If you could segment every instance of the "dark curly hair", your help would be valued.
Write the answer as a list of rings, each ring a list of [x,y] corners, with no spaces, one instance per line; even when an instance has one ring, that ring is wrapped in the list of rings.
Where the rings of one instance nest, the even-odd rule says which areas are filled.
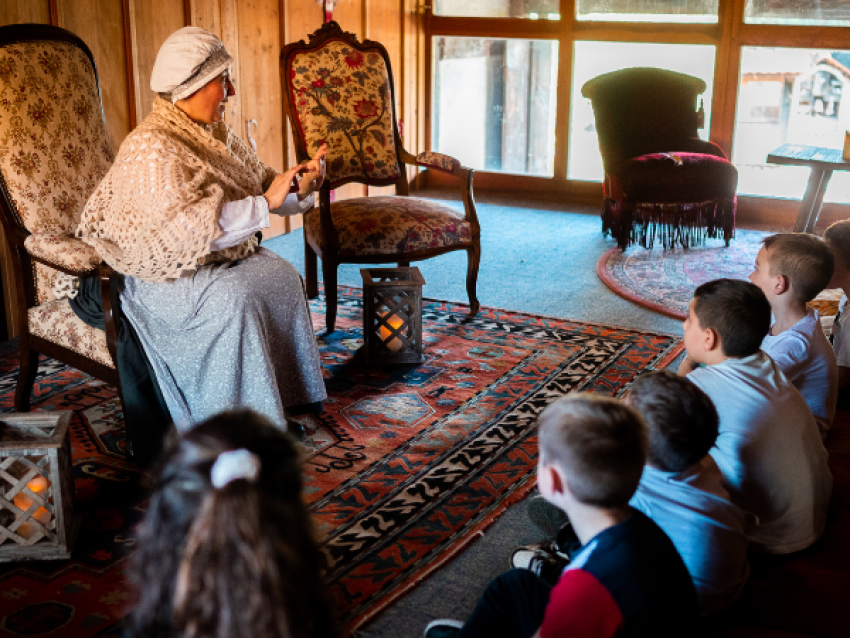
[[[138,534],[138,549],[131,564],[131,578],[138,590],[139,600],[129,620],[128,635],[141,638],[233,638],[240,637],[331,638],[335,635],[324,593],[319,559],[308,512],[301,498],[302,479],[298,452],[294,440],[252,411],[232,411],[215,416],[188,431],[165,453],[147,513]],[[261,469],[255,481],[236,479],[216,490],[209,472],[221,452],[245,448],[259,458]]]

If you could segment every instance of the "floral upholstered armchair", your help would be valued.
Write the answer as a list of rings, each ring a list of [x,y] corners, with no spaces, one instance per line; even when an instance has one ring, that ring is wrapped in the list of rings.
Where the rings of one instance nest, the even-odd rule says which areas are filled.
[[[593,78],[582,86],[582,95],[591,99],[605,174],[603,211],[603,232],[611,233],[622,250],[634,242],[651,249],[657,238],[666,251],[678,243],[685,248],[703,242],[706,237],[724,237],[727,247],[734,233],[736,205],[737,171],[719,146],[699,138],[700,113],[697,109],[697,98],[706,88],[705,82],[698,78],[658,68],[627,68]]]
[[[86,201],[114,160],[104,120],[97,74],[92,54],[81,40],[66,30],[45,25],[11,25],[0,27],[0,215],[14,270],[16,315],[20,348],[20,369],[15,397],[15,410],[28,411],[40,353],[53,357],[114,385],[121,392],[116,365],[117,332],[111,309],[116,306],[115,287],[108,284],[112,273],[94,249],[73,236]],[[79,276],[100,274],[106,329],[92,328],[80,320],[70,307],[68,298]]]
[[[472,196],[472,170],[461,166],[456,159],[430,151],[414,157],[402,147],[396,122],[393,80],[388,54],[381,44],[367,40],[361,44],[353,34],[343,32],[336,22],[330,22],[311,35],[307,45],[303,41],[285,46],[280,59],[281,79],[299,161],[309,158],[324,143],[328,144],[327,177],[320,191],[319,207],[305,214],[304,226],[307,289],[309,298],[317,295],[317,255],[321,257],[327,304],[326,326],[329,333],[334,330],[337,308],[337,268],[340,263],[396,263],[404,265],[456,250],[468,251],[467,289],[472,317],[480,310],[475,290],[480,259],[480,229]],[[432,201],[408,197],[407,164],[441,171],[458,178],[466,214]],[[332,203],[329,191],[351,181],[374,186],[395,185],[397,196],[361,197]]]

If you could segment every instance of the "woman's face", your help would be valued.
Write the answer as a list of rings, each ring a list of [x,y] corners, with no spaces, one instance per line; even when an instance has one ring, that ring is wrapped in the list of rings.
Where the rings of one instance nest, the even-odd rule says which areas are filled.
[[[191,119],[201,124],[210,124],[222,121],[225,111],[225,105],[229,97],[235,94],[235,88],[230,77],[230,71],[226,70],[189,97],[179,101],[175,104],[189,115]]]

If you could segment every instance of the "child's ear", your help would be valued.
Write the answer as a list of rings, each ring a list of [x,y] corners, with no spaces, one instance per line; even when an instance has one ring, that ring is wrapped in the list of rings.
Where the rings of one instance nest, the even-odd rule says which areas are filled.
[[[566,482],[565,478],[557,466],[555,464],[547,466],[546,470],[551,472],[549,478],[550,478],[552,490],[554,494],[563,494],[566,487]]]
[[[775,277],[774,292],[777,296],[783,294],[790,290],[790,283],[789,278],[783,275],[779,275]]]
[[[704,332],[704,346],[706,352],[710,352],[716,348],[721,347],[721,341],[719,336],[715,329],[711,328],[707,328]]]

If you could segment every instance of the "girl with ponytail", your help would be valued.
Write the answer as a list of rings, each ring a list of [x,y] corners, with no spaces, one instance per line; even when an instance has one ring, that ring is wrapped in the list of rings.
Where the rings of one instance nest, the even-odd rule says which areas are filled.
[[[139,591],[139,601],[129,620],[128,635],[134,638],[333,638],[334,634],[321,583],[319,560],[308,513],[301,499],[302,482],[298,451],[292,439],[262,417],[250,411],[234,411],[215,416],[189,430],[166,453],[141,531],[130,575]]]

